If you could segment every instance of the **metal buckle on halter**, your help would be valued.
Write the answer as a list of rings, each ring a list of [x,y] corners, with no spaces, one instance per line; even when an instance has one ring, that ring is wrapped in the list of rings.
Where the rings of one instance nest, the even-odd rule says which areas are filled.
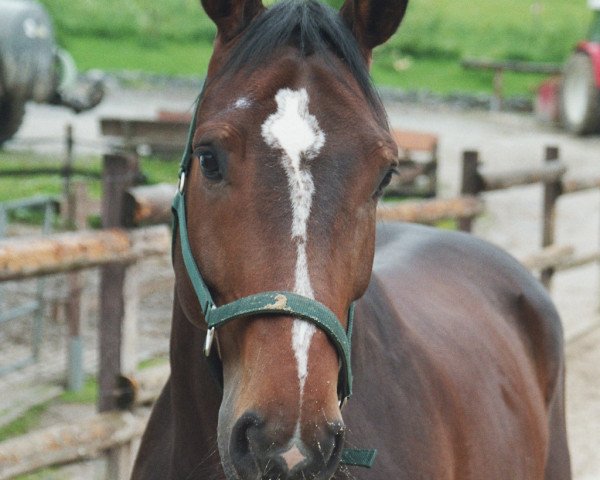
[[[184,188],[185,184],[185,171],[182,171],[180,175],[178,187],[179,192],[182,193],[183,193]]]
[[[208,328],[205,340],[204,352],[206,357],[209,357],[211,352],[212,344],[214,339],[215,333],[215,328],[213,327],[209,329]]]
[[[339,407],[340,411],[344,408],[347,403],[349,397],[343,397],[339,402]]]

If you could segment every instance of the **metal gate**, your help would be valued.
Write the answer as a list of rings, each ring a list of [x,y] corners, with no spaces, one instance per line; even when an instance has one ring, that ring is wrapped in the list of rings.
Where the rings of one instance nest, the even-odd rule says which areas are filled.
[[[5,285],[0,283],[0,329],[10,322],[23,321],[31,321],[31,328],[30,348],[28,354],[7,364],[0,362],[0,375],[6,374],[38,361],[39,357],[43,334],[43,324],[45,279],[41,278],[36,281],[35,292],[32,299],[11,308],[6,308],[8,292]],[[16,212],[20,210],[39,210],[43,211],[42,234],[51,233],[56,213],[57,200],[51,197],[33,197],[33,198],[0,203],[0,239],[7,235],[11,212]]]

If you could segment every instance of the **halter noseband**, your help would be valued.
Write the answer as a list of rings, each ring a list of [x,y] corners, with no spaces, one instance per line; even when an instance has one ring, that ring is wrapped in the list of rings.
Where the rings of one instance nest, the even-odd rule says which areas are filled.
[[[186,176],[189,170],[192,156],[192,144],[196,123],[196,111],[190,125],[187,142],[180,166],[178,189],[173,202],[173,246],[178,232],[185,267],[197,297],[208,328],[204,349],[205,355],[213,360],[210,363],[213,368],[220,368],[220,361],[210,352],[216,329],[237,318],[264,315],[283,315],[295,317],[311,322],[324,332],[336,349],[340,360],[340,368],[338,380],[338,396],[341,408],[352,394],[351,340],[354,312],[354,304],[349,308],[347,332],[341,325],[338,318],[328,307],[313,299],[292,292],[284,291],[266,292],[248,296],[217,307],[195,261],[190,245],[187,227],[184,189]],[[345,449],[342,454],[341,462],[348,465],[371,467],[375,458],[376,450],[367,450]]]

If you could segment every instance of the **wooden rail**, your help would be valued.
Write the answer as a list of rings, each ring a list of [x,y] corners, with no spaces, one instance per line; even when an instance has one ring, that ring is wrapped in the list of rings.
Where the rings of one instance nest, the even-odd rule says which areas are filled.
[[[145,412],[139,414],[115,411],[98,414],[92,417],[81,421],[64,423],[17,437],[0,443],[0,480],[6,480],[50,466],[68,463],[96,457],[103,454],[106,449],[126,444],[132,440],[141,436],[146,425],[149,414]]]
[[[377,213],[377,217],[378,221],[397,221],[426,224],[432,225],[440,221],[451,219],[473,218],[481,214],[484,209],[484,205],[481,199],[473,197],[466,196],[449,199],[439,199],[423,201],[408,201],[396,204],[383,203],[378,206]]]
[[[152,152],[170,155],[181,153],[185,144],[191,116],[189,118],[149,119],[105,118],[100,119],[100,127],[102,135],[112,138],[112,142],[115,146],[133,150],[142,145],[148,146]]]
[[[138,411],[134,415],[128,411],[117,411],[101,413],[76,422],[70,422],[35,431],[0,443],[0,480],[8,479],[54,465],[74,462],[96,457],[103,454],[105,450],[124,445],[141,436],[148,420],[148,411]],[[162,390],[170,374],[170,369],[168,363],[137,372],[135,376],[124,380],[121,384],[122,388],[118,392],[118,401],[123,409],[150,404],[154,402]]]
[[[482,186],[481,191],[492,191],[541,183],[547,183],[559,181],[562,179],[567,170],[565,166],[555,162],[536,168],[517,170],[503,173],[491,174],[481,174]]]
[[[117,263],[129,263],[144,257],[167,253],[170,248],[171,235],[168,226],[155,226],[133,231],[118,229],[64,233],[29,238],[25,242],[23,238],[11,238],[0,240],[0,281],[17,280],[51,274],[61,273]]]
[[[493,82],[494,96],[494,100],[491,106],[492,110],[501,110],[504,99],[504,72],[509,71],[521,73],[534,73],[550,75],[558,75],[562,73],[562,65],[550,63],[543,63],[516,61],[512,60],[504,61],[476,58],[466,58],[461,61],[461,66],[466,69],[479,70],[490,70],[494,72]]]
[[[448,219],[472,218],[482,213],[484,208],[483,201],[474,197],[465,196],[456,198],[408,201],[396,203],[380,203],[377,210],[377,220],[382,221],[400,221],[427,224],[431,224]],[[172,200],[176,187],[170,184],[160,184],[151,186],[135,187],[128,190],[125,199],[124,209],[128,212],[128,226],[135,226],[170,223],[172,219],[171,206]]]
[[[464,151],[463,156],[462,185],[461,190],[462,195],[479,196],[483,193],[503,189],[539,183],[543,185],[542,228],[542,249],[552,246],[555,242],[556,216],[556,209],[559,198],[568,194],[594,189],[600,189],[600,178],[565,179],[567,168],[559,162],[560,153],[558,147],[547,147],[545,151],[544,164],[538,167],[499,173],[486,173],[481,171],[481,163],[478,151]],[[538,259],[545,267],[541,268],[541,282],[550,289],[553,274],[557,271],[565,270],[600,260],[599,253],[593,252],[576,258],[573,254],[567,254],[563,251],[551,250],[545,253],[550,256],[545,260]],[[461,229],[470,230],[472,226],[472,219],[464,218],[460,220]]]

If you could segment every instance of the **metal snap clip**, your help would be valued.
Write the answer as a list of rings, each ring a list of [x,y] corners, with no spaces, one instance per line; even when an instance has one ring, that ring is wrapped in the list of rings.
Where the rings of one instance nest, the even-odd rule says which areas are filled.
[[[183,170],[180,175],[178,188],[180,193],[183,193],[184,188],[185,184],[185,173]]]
[[[208,329],[205,340],[204,352],[206,357],[210,356],[210,354],[215,333],[215,327]]]

